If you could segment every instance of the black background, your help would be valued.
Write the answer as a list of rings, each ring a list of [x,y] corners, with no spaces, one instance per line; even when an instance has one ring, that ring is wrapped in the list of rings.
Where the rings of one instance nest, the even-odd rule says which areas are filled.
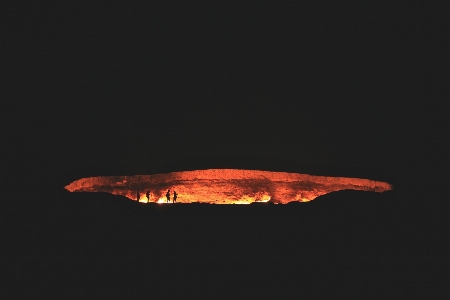
[[[441,172],[448,164],[446,140],[450,42],[445,1],[233,2],[191,1],[130,2],[20,2],[1,2],[2,62],[2,158],[2,268],[6,299],[21,296],[100,296],[121,294],[132,297],[143,294],[162,297],[247,298],[269,295],[273,298],[299,298],[304,295],[367,298],[405,297],[405,293],[435,298],[443,293],[449,259],[445,241],[448,232],[447,209],[443,204],[448,184]],[[367,178],[394,183],[394,191],[381,194],[348,191],[330,194],[305,204],[232,206],[186,205],[169,206],[141,205],[107,194],[68,194],[62,186],[84,176],[148,174],[206,168],[242,168]]]

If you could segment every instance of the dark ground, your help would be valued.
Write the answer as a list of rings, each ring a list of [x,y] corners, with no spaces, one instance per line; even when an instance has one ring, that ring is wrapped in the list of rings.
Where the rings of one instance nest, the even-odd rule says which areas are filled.
[[[447,181],[448,149],[449,50],[448,13],[445,1],[303,2],[185,2],[47,2],[1,1],[0,14],[2,38],[2,70],[6,75],[2,83],[2,146],[1,249],[2,299],[74,296],[78,298],[114,296],[165,298],[297,298],[303,297],[373,299],[417,297],[435,299],[449,294],[446,285],[449,275]],[[139,204],[112,195],[69,193],[62,188],[72,181],[87,176],[149,174],[207,168],[242,168],[366,178],[394,183],[394,190],[383,194],[349,191],[328,194],[309,203],[220,206],[202,205],[163,206]]]

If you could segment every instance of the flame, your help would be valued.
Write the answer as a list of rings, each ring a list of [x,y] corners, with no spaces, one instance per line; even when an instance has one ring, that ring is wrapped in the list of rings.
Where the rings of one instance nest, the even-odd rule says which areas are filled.
[[[260,200],[256,200],[253,202],[268,202],[272,199],[271,198],[269,195],[268,195],[263,196]]]
[[[65,187],[70,192],[107,192],[117,195],[121,195],[136,201],[138,190],[140,195],[139,203],[172,203],[174,189],[178,195],[176,203],[191,203],[195,202],[217,204],[249,204],[255,202],[272,202],[276,204],[285,204],[293,201],[302,202],[307,202],[327,193],[340,190],[349,189],[378,192],[384,192],[392,189],[391,185],[385,182],[374,181],[367,179],[339,177],[316,176],[305,174],[251,170],[221,169],[211,169],[205,170],[189,171],[150,175],[120,176],[104,176],[84,178],[75,181]],[[170,190],[171,198],[170,202],[166,201],[166,190]],[[148,200],[146,196],[147,191],[151,192]]]
[[[161,198],[157,200],[157,203],[167,203],[166,200],[166,199]]]

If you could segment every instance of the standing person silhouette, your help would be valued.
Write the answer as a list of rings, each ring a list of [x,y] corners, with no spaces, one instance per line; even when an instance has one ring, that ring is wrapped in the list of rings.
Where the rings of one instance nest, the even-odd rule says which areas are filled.
[[[168,190],[166,194],[167,203],[170,202],[170,190]]]
[[[149,189],[146,193],[147,201],[148,203],[150,199],[150,192]]]
[[[175,203],[177,198],[177,194],[178,195],[174,189],[173,194],[173,203]]]
[[[136,199],[137,197],[137,202],[139,202],[140,198],[140,194],[138,189],[137,192],[137,194]]]

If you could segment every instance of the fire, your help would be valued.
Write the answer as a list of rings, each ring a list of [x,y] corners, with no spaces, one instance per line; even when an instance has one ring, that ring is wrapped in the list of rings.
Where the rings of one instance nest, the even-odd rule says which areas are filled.
[[[268,196],[264,196],[261,200],[256,200],[253,202],[269,202],[271,198],[271,197],[267,195]]]
[[[158,203],[166,203],[166,199],[161,198],[156,201]]]
[[[170,204],[173,200],[173,194],[175,190],[178,196],[176,203],[195,203],[193,202],[216,204],[250,204],[256,202],[271,202],[277,204],[285,204],[293,201],[302,202],[307,202],[327,193],[334,191],[349,189],[378,192],[390,191],[393,187],[386,182],[374,181],[367,179],[339,177],[316,176],[305,174],[251,170],[223,169],[203,170],[176,172],[164,174],[125,176],[102,176],[79,179],[64,187],[71,192],[107,192],[117,195],[125,196],[130,199],[136,201],[139,192],[139,203],[167,203],[166,192],[170,190]],[[147,190],[150,194],[147,200]]]

